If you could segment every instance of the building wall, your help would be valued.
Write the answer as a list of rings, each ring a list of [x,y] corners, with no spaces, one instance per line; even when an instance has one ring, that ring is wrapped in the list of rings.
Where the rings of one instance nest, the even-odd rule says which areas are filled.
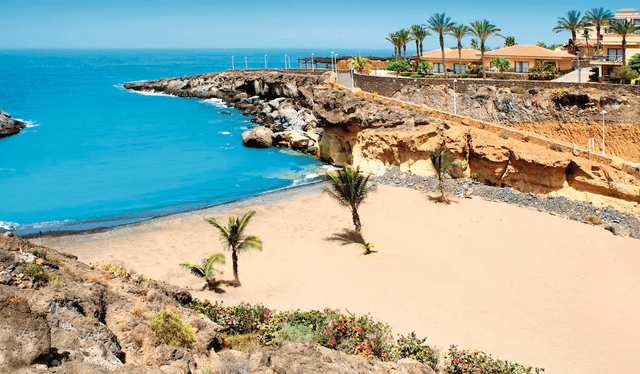
[[[546,61],[554,63],[558,71],[564,71],[573,69],[573,60],[565,60],[553,61],[541,59],[527,58],[516,58],[506,57],[510,62],[510,72],[515,72],[516,62],[528,62],[530,68],[540,64],[541,62]],[[488,70],[491,65],[491,61],[496,58],[489,59],[485,57],[485,66]]]

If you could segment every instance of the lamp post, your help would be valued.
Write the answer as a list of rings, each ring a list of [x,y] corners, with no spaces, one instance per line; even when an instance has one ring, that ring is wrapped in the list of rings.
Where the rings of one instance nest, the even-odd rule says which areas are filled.
[[[313,58],[311,59],[312,65],[312,70],[315,71],[314,60],[314,54],[313,52],[311,57]]]
[[[245,70],[248,70],[248,65],[247,58],[246,55],[244,59],[245,61]]]
[[[336,69],[335,68],[334,59],[335,52],[332,51],[331,54],[331,60],[332,70]]]
[[[232,70],[235,70],[234,60],[234,56],[232,56]]]
[[[578,83],[581,83],[581,75],[580,58],[579,51],[577,51],[577,59],[578,77]]]
[[[285,66],[285,70],[289,70],[287,68],[287,59],[288,55],[286,54],[285,53],[284,60]]]
[[[265,70],[268,69],[267,62],[267,56],[266,53],[264,57],[265,65]]]
[[[607,112],[608,111],[605,110],[601,111],[602,117],[602,156],[605,156],[605,115]]]
[[[454,79],[453,82],[453,103],[454,115],[457,115],[456,96],[456,87],[457,79]]]

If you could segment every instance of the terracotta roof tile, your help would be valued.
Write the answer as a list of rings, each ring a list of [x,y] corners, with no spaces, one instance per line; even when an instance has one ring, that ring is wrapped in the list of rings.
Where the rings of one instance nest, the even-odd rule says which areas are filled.
[[[498,57],[530,57],[535,58],[558,59],[572,59],[577,57],[565,51],[555,51],[533,45],[515,45],[517,46],[507,47],[491,51],[485,52],[485,58],[489,57],[493,58]],[[480,52],[478,50],[476,55],[480,56]]]

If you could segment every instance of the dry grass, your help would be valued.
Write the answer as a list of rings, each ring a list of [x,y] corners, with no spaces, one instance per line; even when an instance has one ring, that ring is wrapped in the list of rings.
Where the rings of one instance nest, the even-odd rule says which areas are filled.
[[[140,318],[144,318],[145,316],[145,306],[143,302],[138,301],[133,305],[133,309],[132,311],[133,315]]]
[[[585,218],[585,222],[595,225],[599,225],[603,223],[601,219],[597,216],[593,215],[590,215]]]

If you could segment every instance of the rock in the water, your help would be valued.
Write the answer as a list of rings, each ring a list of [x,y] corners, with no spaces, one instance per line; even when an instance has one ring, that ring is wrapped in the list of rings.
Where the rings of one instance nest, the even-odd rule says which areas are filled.
[[[242,137],[243,143],[246,147],[257,148],[269,148],[272,144],[272,140],[273,132],[269,129],[263,126],[259,126],[249,130],[242,133]]]
[[[0,138],[6,137],[17,134],[22,129],[25,127],[23,122],[14,119],[4,112],[0,111]]]

